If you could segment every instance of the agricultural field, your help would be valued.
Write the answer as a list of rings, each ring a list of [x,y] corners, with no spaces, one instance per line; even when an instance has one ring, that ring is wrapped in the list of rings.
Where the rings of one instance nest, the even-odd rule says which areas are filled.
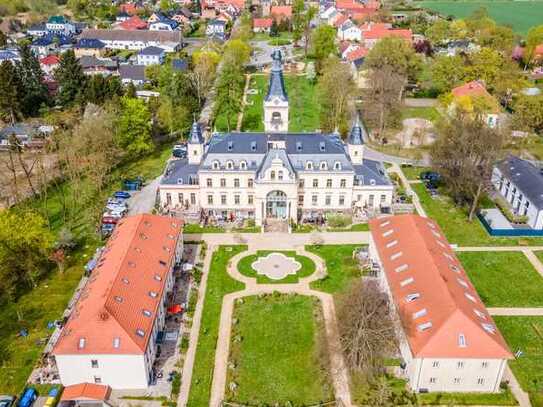
[[[458,18],[465,18],[481,7],[486,7],[490,16],[498,23],[511,26],[515,32],[521,35],[525,35],[531,27],[542,24],[543,20],[543,1],[539,0],[527,1],[515,1],[509,0],[499,1],[489,0],[465,1],[443,0],[427,0],[414,3],[420,6],[435,11],[445,16],[453,15]]]

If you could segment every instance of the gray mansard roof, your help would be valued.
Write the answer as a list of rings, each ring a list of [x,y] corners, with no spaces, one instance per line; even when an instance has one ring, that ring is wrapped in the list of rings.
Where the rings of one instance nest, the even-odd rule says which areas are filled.
[[[367,134],[363,124],[360,121],[359,117],[357,117],[357,119],[349,134],[348,140],[349,144],[356,145],[360,145],[364,144],[364,140],[367,136]]]
[[[526,197],[536,208],[543,209],[543,175],[540,169],[528,161],[522,159],[513,155],[509,155],[503,160],[496,165],[504,177],[512,182]]]
[[[275,50],[272,54],[272,59],[273,59],[269,82],[268,91],[264,101],[268,102],[271,101],[275,98],[278,98],[282,101],[288,101],[288,98],[284,81],[282,63],[282,58],[280,50]]]
[[[346,146],[336,134],[305,133],[269,134],[263,133],[215,133],[206,145],[201,165],[189,165],[186,159],[172,161],[163,177],[162,184],[189,184],[198,177],[198,172],[202,170],[211,171],[252,171],[259,174],[265,171],[271,164],[274,159],[279,158],[291,173],[302,171],[333,171],[353,173],[359,185],[392,185],[381,162],[365,159],[362,164],[353,165],[346,151]],[[243,161],[246,166],[245,170],[240,167]],[[325,169],[321,170],[322,163],[326,163]],[[308,162],[312,162],[312,168],[307,167]],[[232,163],[232,169],[227,168],[228,163]],[[217,162],[218,168],[214,167]]]

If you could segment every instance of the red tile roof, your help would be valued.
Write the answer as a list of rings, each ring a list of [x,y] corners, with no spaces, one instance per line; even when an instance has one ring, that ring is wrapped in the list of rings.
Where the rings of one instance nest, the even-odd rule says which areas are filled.
[[[485,85],[479,81],[472,81],[452,89],[452,94],[456,97],[466,96],[477,97],[491,97],[491,96],[486,89]]]
[[[58,56],[54,55],[49,55],[45,57],[44,57],[39,60],[40,64],[45,65],[56,65],[60,63],[60,60]]]
[[[127,14],[134,15],[137,13],[138,9],[138,8],[135,4],[131,3],[120,4],[120,11],[122,12],[126,12]]]
[[[362,47],[358,47],[358,48],[350,52],[346,55],[346,59],[350,62],[360,59],[366,56],[369,50],[366,48]]]
[[[67,386],[64,388],[60,401],[97,400],[103,401],[108,400],[111,390],[109,386],[89,383],[82,383],[74,385]]]
[[[254,19],[253,20],[253,27],[260,28],[267,28],[271,27],[273,23],[273,19],[269,18],[256,18]]]
[[[340,27],[344,22],[345,22],[350,19],[348,17],[342,14],[341,14],[334,20],[333,25],[336,28]]]
[[[290,6],[272,6],[271,9],[271,15],[279,17],[279,16],[283,16],[287,18],[291,18],[292,14],[292,7]]]
[[[357,11],[374,10],[379,8],[379,2],[371,2],[371,4],[367,5],[358,2],[354,0],[337,0],[335,5],[336,9],[341,10],[347,10],[355,12]]]
[[[93,271],[63,330],[61,335],[53,350],[53,354],[141,354],[145,352],[149,340],[169,271],[175,258],[175,251],[178,239],[182,229],[182,222],[168,217],[146,214],[123,218],[110,238],[101,256],[97,266]]]
[[[504,340],[438,225],[433,220],[415,215],[400,215],[392,217],[370,220],[370,228],[373,240],[384,268],[384,272],[395,304],[403,324],[406,337],[414,357],[449,358],[513,358]]]
[[[403,38],[410,41],[412,38],[412,31],[409,29],[385,29],[372,27],[369,31],[362,32],[364,39],[380,39],[390,37],[394,37]]]
[[[147,23],[140,18],[139,16],[135,15],[126,20],[121,23],[120,23],[118,27],[124,30],[140,30],[147,29]]]

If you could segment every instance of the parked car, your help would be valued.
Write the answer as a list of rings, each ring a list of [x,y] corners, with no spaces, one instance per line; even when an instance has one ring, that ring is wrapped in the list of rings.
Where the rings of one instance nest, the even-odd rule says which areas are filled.
[[[430,182],[434,183],[438,183],[441,179],[441,178],[440,174],[434,171],[425,171],[420,174],[420,176],[421,180]]]
[[[185,144],[176,144],[178,145],[174,145],[173,150],[176,151],[174,150],[185,151],[186,153],[187,149],[187,145]]]
[[[114,198],[109,198],[107,201],[107,205],[111,204],[116,205],[126,205],[126,200],[122,199]]]
[[[175,158],[179,158],[183,159],[187,157],[187,153],[186,150],[173,150],[172,156],[173,155]]]
[[[55,407],[58,401],[59,389],[55,387],[50,390],[48,394],[48,397],[44,405],[44,407]]]
[[[113,231],[114,230],[116,225],[114,224],[102,224],[101,229],[101,231],[102,237],[106,237],[110,236]]]
[[[118,191],[113,194],[114,198],[123,199],[129,199],[131,195],[128,192],[124,191]]]
[[[14,396],[4,395],[0,395],[0,407],[10,407],[14,404],[15,400],[15,398]]]
[[[18,407],[31,407],[37,398],[38,396],[37,392],[34,388],[30,387],[26,388],[18,402]]]
[[[118,217],[111,216],[107,215],[103,215],[105,216],[102,216],[102,221],[101,219],[102,224],[117,224],[120,218]]]
[[[136,176],[138,177],[123,180],[123,188],[124,190],[133,191],[139,190],[142,188],[144,179],[140,176]]]
[[[113,211],[126,212],[128,209],[126,205],[120,204],[109,204],[104,208],[109,211]]]

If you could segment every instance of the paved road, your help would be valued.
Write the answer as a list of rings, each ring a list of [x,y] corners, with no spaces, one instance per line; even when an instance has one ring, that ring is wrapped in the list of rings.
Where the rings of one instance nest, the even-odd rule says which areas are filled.
[[[153,180],[139,191],[133,194],[133,196],[129,199],[128,203],[129,207],[129,215],[134,215],[144,213],[150,213],[155,206],[156,198],[157,191],[159,186],[162,175]]]
[[[434,107],[438,105],[438,101],[437,99],[429,98],[405,98],[404,100],[404,104],[405,106],[414,107]]]

